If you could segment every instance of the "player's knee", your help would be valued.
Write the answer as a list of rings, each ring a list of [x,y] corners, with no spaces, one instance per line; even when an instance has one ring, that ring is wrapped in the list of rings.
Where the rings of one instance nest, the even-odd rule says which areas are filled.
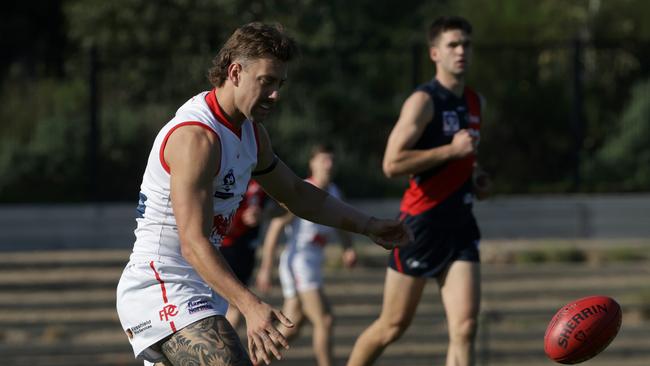
[[[395,341],[400,338],[409,327],[411,322],[411,318],[401,317],[396,319],[384,320],[381,325],[381,332],[379,333],[382,339],[382,343],[386,345]]]
[[[324,328],[328,329],[332,329],[332,328],[334,324],[334,318],[332,314],[327,313],[325,314],[324,314],[322,319],[323,325]]]
[[[382,343],[387,345],[399,339],[404,333],[407,327],[406,327],[399,325],[394,324],[389,326],[383,334],[382,339]]]
[[[312,319],[312,325],[316,328],[322,330],[330,331],[333,327],[334,319],[332,315],[328,313],[322,313],[324,314],[320,314]]]
[[[478,323],[476,318],[468,318],[451,326],[450,327],[450,335],[451,341],[456,342],[463,342],[461,343],[473,342],[477,333]]]

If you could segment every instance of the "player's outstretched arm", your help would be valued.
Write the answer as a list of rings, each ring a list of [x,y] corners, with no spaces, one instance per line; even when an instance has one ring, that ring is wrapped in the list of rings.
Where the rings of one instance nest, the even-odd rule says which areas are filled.
[[[272,271],[274,264],[275,251],[277,247],[283,229],[294,217],[294,215],[288,212],[283,215],[273,218],[270,222],[264,238],[262,250],[262,257],[256,280],[256,285],[259,290],[264,293],[269,292],[272,287]]]
[[[246,320],[250,357],[255,364],[260,360],[268,363],[273,356],[280,358],[279,349],[288,347],[287,341],[276,328],[276,323],[280,322],[290,328],[294,325],[278,311],[262,301],[245,287],[234,275],[229,266],[218,250],[209,242],[209,235],[212,225],[212,180],[220,160],[220,145],[216,136],[202,128],[194,126],[186,126],[180,128],[172,134],[164,151],[164,157],[170,168],[172,205],[181,243],[181,251],[183,256],[209,285],[229,302],[241,310]]]
[[[298,177],[280,160],[273,154],[268,136],[260,124],[259,129],[260,155],[257,170],[266,172],[255,177],[269,195],[297,216],[313,222],[365,235],[381,246],[388,249],[404,245],[410,240],[410,234],[405,225],[398,221],[378,219],[364,213]],[[267,170],[268,166],[274,166],[272,170]]]

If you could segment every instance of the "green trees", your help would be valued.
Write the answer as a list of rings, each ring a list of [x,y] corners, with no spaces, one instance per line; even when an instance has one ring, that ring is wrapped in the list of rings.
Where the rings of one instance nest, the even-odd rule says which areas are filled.
[[[645,191],[650,187],[650,149],[649,145],[650,135],[650,79],[638,83],[634,86],[629,101],[620,117],[620,122],[613,131],[611,136],[596,153],[594,157],[586,167],[586,174],[597,190],[608,191],[614,190],[621,191]]]
[[[474,23],[475,58],[468,81],[488,99],[481,149],[483,163],[494,175],[498,193],[647,190],[650,164],[640,162],[650,148],[641,143],[647,117],[647,83],[632,92],[632,86],[649,75],[650,30],[642,15],[650,13],[650,3],[641,0],[561,1],[524,2],[513,0],[490,2],[475,0],[422,2],[413,0],[394,1],[293,0],[289,1],[175,0],[157,1],[43,0],[40,6],[17,5],[9,9],[2,42],[9,52],[0,59],[0,201],[56,201],[81,200],[89,198],[89,94],[89,49],[95,46],[98,52],[98,75],[100,139],[97,167],[100,200],[129,200],[135,196],[154,133],[171,117],[178,106],[195,93],[209,88],[205,75],[215,53],[235,27],[251,20],[276,21],[285,25],[301,44],[302,56],[292,65],[280,108],[267,124],[279,155],[304,175],[309,144],[326,139],[338,146],[339,168],[338,180],[351,197],[398,195],[405,179],[387,180],[380,172],[385,141],[399,113],[399,107],[414,85],[432,78],[434,71],[425,48],[425,28],[438,15],[458,12]],[[582,45],[581,58],[573,58],[575,39]],[[576,124],[574,116],[582,115],[581,124]]]

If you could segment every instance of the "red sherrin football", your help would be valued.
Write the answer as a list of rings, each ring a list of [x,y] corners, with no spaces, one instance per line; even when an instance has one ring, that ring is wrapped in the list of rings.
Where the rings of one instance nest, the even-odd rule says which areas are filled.
[[[547,328],[544,339],[544,350],[548,357],[554,361],[564,364],[576,364],[592,358],[606,348],[618,333],[621,324],[622,314],[619,304],[612,298],[605,296],[590,296],[572,302],[559,309],[552,319]]]

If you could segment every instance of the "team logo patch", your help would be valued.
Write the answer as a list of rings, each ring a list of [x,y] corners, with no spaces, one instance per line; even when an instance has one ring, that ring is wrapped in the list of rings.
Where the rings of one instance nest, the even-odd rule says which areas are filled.
[[[172,317],[176,316],[178,314],[178,310],[177,306],[172,304],[167,304],[163,309],[159,311],[160,320],[162,321],[164,317],[164,321],[169,321],[169,318]]]
[[[223,186],[224,190],[228,192],[229,191],[231,190],[233,185],[235,185],[236,181],[235,177],[233,173],[233,169],[229,169],[229,170],[223,179]]]
[[[148,198],[147,197],[144,193],[140,192],[139,193],[139,200],[138,205],[136,209],[137,213],[137,217],[142,218],[144,217],[146,206],[145,202],[146,202]]]
[[[230,191],[236,183],[236,179],[232,169],[229,169],[223,179],[221,189],[226,192],[219,191],[215,191],[214,197],[222,199],[226,199],[230,198],[235,195]]]
[[[443,111],[442,117],[443,127],[443,133],[448,136],[456,133],[460,128],[460,123],[458,115],[456,111]]]

